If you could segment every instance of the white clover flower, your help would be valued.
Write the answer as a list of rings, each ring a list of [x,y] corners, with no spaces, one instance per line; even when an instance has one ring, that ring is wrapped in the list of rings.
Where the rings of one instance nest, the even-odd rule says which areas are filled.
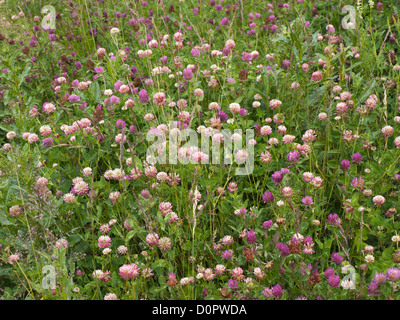
[[[365,261],[368,263],[373,263],[375,259],[373,255],[370,254],[365,256]]]
[[[353,281],[349,280],[344,280],[341,282],[341,286],[344,288],[342,289],[355,289],[355,285]]]
[[[394,242],[400,242],[400,236],[396,235],[394,236],[393,236],[391,240]]]
[[[118,28],[114,27],[112,29],[111,27],[110,34],[113,35],[119,33],[120,31]]]

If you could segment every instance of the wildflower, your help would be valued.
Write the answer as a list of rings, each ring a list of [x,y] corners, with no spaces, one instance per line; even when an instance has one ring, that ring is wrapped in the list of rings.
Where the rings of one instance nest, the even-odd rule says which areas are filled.
[[[43,111],[49,114],[50,113],[54,112],[56,109],[56,108],[53,103],[45,102],[43,105]],[[35,112],[34,110],[32,114],[35,114],[35,116],[37,112],[37,108]]]
[[[125,121],[121,119],[119,119],[116,121],[116,125],[117,129],[121,129],[120,130],[124,128],[126,125]]]
[[[172,287],[174,288],[178,283],[178,282],[174,273],[169,273],[168,276],[167,285]]]
[[[322,112],[323,113],[319,113],[318,116],[317,116],[320,121],[325,121],[327,118],[328,117],[326,113]]]
[[[110,224],[104,224],[100,226],[99,231],[103,234],[108,234],[111,229],[109,225]]]
[[[392,268],[388,268],[386,272],[386,279],[390,281],[395,281],[399,279],[400,277],[400,270],[398,268],[394,268],[394,267]]]
[[[292,135],[285,135],[282,137],[282,141],[286,144],[293,142],[296,137]]]
[[[302,175],[304,181],[307,182],[311,182],[314,177],[314,175],[310,172],[304,172]]]
[[[283,175],[282,172],[278,171],[275,171],[272,175],[272,180],[275,184],[279,184],[281,183],[283,179]]]
[[[248,155],[247,151],[245,150],[241,150],[237,151],[236,155],[236,159],[238,164],[245,163],[247,159]]]
[[[229,105],[229,109],[232,113],[236,114],[234,113],[239,113],[241,108],[239,104],[237,103],[232,103]]]
[[[382,196],[380,195],[376,195],[378,196],[375,196],[372,198],[373,202],[376,206],[380,206],[385,202],[385,198]]]
[[[228,192],[232,193],[236,193],[234,192],[237,191],[237,184],[233,182],[232,182],[228,184],[227,188]]]
[[[373,282],[374,282],[378,285],[380,285],[386,282],[387,279],[385,274],[383,273],[377,273],[374,275]]]
[[[75,198],[75,197],[72,193],[68,193],[66,194],[65,194],[63,198],[65,202],[70,203],[74,202]]]
[[[227,260],[230,260],[231,259],[233,255],[231,250],[224,250],[226,251],[222,252],[221,257]]]
[[[98,246],[101,248],[106,248],[110,246],[111,244],[111,238],[108,236],[100,236],[98,239]]]
[[[367,287],[368,295],[369,296],[377,296],[381,295],[379,293],[379,285],[376,283],[372,281],[372,282],[368,284],[368,289]]]
[[[183,70],[183,80],[191,80],[193,78],[193,74],[191,69],[186,68],[186,69]]]
[[[331,277],[335,275],[335,272],[333,268],[327,268],[324,273],[325,278],[329,279]]]
[[[329,225],[335,225],[337,226],[341,224],[341,220],[338,217],[336,213],[332,214],[329,214],[327,218],[327,221]]]
[[[293,190],[289,187],[285,187],[282,189],[282,193],[285,198],[288,198],[292,196],[293,192]]]
[[[274,201],[274,197],[272,193],[268,190],[269,191],[264,192],[263,197],[263,202],[266,203],[270,203]]]
[[[83,169],[83,173],[85,177],[87,177],[91,175],[92,175],[92,169],[89,167],[87,167]]]
[[[360,176],[361,177],[352,179],[351,183],[351,187],[352,186],[361,190],[363,190],[365,182],[363,178]]]
[[[123,137],[122,134],[117,134],[115,137],[115,141],[118,143],[125,142],[126,140],[126,136],[124,135]]]
[[[37,134],[30,134],[27,139],[28,139],[29,144],[30,143],[33,143],[37,141],[39,140],[37,139],[39,139]]]
[[[354,289],[355,287],[355,285],[353,281],[349,280],[344,280],[341,283],[341,287],[342,285],[343,289]]]
[[[272,99],[269,103],[269,105],[271,109],[275,109],[279,108],[282,104],[282,101],[281,101],[277,99]]]
[[[290,64],[290,60],[285,59],[282,61],[282,65],[281,68],[285,70],[288,70],[290,66],[291,62]]]
[[[218,275],[223,275],[225,273],[226,269],[227,268],[223,265],[220,264],[216,265],[215,269],[215,273]]]
[[[231,279],[228,281],[228,284],[229,288],[233,290],[237,288],[238,286],[238,284],[235,280]]]
[[[310,243],[304,243],[305,247],[304,245],[303,252],[306,254],[313,254],[314,252],[313,248],[311,248],[315,245],[314,244],[313,242],[308,242]]]
[[[284,204],[284,201],[280,200],[276,202],[276,205],[279,207],[284,206],[285,202]],[[284,219],[283,217],[282,219]]]
[[[370,254],[365,256],[365,261],[369,263],[373,263],[375,259],[374,259],[373,255]]]
[[[233,237],[229,235],[226,235],[226,237],[225,235],[221,241],[223,245],[229,245],[233,243]]]
[[[258,280],[263,280],[261,279],[265,278],[266,274],[263,272],[261,268],[257,267],[254,270],[255,279]]]
[[[247,232],[247,243],[252,244],[256,243],[257,242],[256,233],[255,234],[254,230],[251,230]]]
[[[22,212],[22,208],[18,205],[13,205],[15,206],[10,207],[9,212],[11,216],[16,217],[20,216],[21,212]]]
[[[279,134],[284,135],[286,133],[287,129],[285,126],[281,125],[279,126],[278,126],[277,130]]]
[[[276,246],[276,247],[282,256],[286,256],[289,255],[290,251],[289,252],[289,248],[286,244],[280,243],[279,242]]]
[[[322,73],[319,71],[315,71],[317,72],[313,72],[312,75],[312,80],[316,82],[320,81],[322,78]]]
[[[209,268],[207,268],[206,270],[205,268],[204,275],[204,279],[207,281],[212,281],[215,277],[215,273],[214,275],[213,269]]]
[[[62,247],[66,249],[68,248],[68,241],[66,239],[62,238],[58,240],[57,240],[56,244],[55,244],[58,250],[59,248],[59,251]]]
[[[367,245],[364,247],[364,251],[367,253],[373,253],[374,249],[373,246]]]
[[[267,151],[265,151],[261,153],[260,158],[261,162],[265,163],[269,163],[272,159],[272,158],[271,154]]]
[[[306,131],[302,137],[303,142],[305,143],[309,143],[313,142],[316,138],[317,137],[314,130],[310,129]]]
[[[394,236],[390,239],[394,242],[400,242],[400,236],[396,235],[397,236]]]
[[[186,286],[194,283],[194,277],[185,277],[181,279],[180,283],[182,286]]]
[[[77,95],[71,95],[68,97],[68,101],[72,103],[76,103],[76,102],[80,101],[81,97]]]
[[[111,192],[109,196],[109,198],[112,202],[114,204],[117,202],[120,197],[120,192],[116,191],[115,192]]]
[[[48,148],[52,146],[54,142],[53,138],[46,138],[42,140],[42,143],[43,147]]]
[[[235,279],[241,279],[243,274],[243,269],[241,267],[237,267],[232,270],[232,277]]]
[[[123,265],[119,268],[119,274],[123,279],[127,280],[138,277],[139,275],[139,270],[140,270],[136,264],[133,263],[128,265],[127,264]]]
[[[334,263],[339,264],[341,264],[343,260],[343,256],[342,258],[339,254],[336,253],[334,253],[331,255],[331,259]]]
[[[43,125],[45,126],[41,126],[39,130],[42,135],[45,136],[49,135],[52,131],[51,127],[48,125]]]
[[[83,195],[88,193],[89,189],[88,184],[86,182],[82,181],[79,181],[74,187],[75,192],[80,195]]]
[[[271,289],[268,287],[266,288],[264,288],[264,291],[263,289],[262,293],[266,298],[271,298],[273,297],[273,293]]]
[[[11,140],[17,136],[15,135],[17,135],[15,131],[11,131],[7,133],[7,136],[6,134],[7,139]],[[45,126],[49,128],[50,128],[50,132],[51,130],[51,128],[49,126]]]
[[[264,125],[266,126],[262,126],[260,129],[260,131],[261,135],[266,136],[271,134],[272,132],[272,128],[268,125]]]
[[[262,225],[264,229],[269,230],[273,225],[273,224],[272,220],[267,220],[269,221],[264,221]]]
[[[362,160],[362,155],[360,153],[356,153],[354,154],[353,154],[351,158],[353,162],[357,164],[361,162]]]
[[[366,197],[370,197],[372,194],[372,190],[368,189],[366,189],[363,191],[363,195]]]
[[[290,151],[287,156],[287,159],[290,163],[291,162],[297,163],[299,160],[300,153],[297,151]]]
[[[308,196],[304,197],[302,200],[303,204],[307,205],[308,206],[312,205],[313,204],[313,200],[312,197]]]
[[[250,62],[252,59],[252,57],[251,53],[246,52],[242,52],[242,61],[246,62]]]
[[[12,254],[9,256],[9,260],[11,264],[14,264],[12,263],[20,260],[20,258],[18,254]]]
[[[150,246],[154,246],[158,244],[159,237],[158,236],[156,233],[151,233],[146,236],[146,241]]]
[[[283,291],[280,285],[278,284],[276,284],[276,285],[272,287],[272,292],[273,296],[277,298],[278,299],[280,299],[282,297],[283,293]]]
[[[112,293],[108,293],[104,296],[104,300],[118,300],[117,296],[115,295],[117,294]]]
[[[195,96],[200,98],[200,96],[201,98],[204,94],[203,90],[202,90],[198,88],[194,90],[194,94]]]
[[[329,24],[326,26],[326,30],[328,31],[328,34],[331,34],[335,32],[335,29],[333,25]]]
[[[381,131],[384,136],[387,137],[391,136],[393,134],[394,130],[392,126],[388,125],[388,126],[383,127]]]
[[[399,136],[395,138],[394,142],[397,148],[400,148],[400,136]]]
[[[350,161],[343,159],[341,163],[340,167],[343,171],[347,171],[349,170],[351,165]]]
[[[118,28],[114,27],[112,29],[111,27],[110,34],[113,35],[119,33],[120,31]]]
[[[171,248],[171,242],[170,238],[166,237],[162,237],[164,238],[159,239],[158,244],[159,249],[163,251],[167,250],[167,249]]]

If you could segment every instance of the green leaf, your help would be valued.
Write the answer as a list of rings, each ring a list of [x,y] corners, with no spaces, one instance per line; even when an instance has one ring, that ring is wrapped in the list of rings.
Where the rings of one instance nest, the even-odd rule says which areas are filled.
[[[129,231],[125,239],[125,244],[128,244],[131,239],[135,236],[136,232],[136,230],[132,230],[130,231]]]
[[[158,259],[160,260],[156,260],[152,265],[152,268],[166,268],[168,267],[168,263],[167,261],[163,259]]]
[[[324,248],[324,244],[320,241],[321,240],[315,239],[315,241],[318,245],[320,249],[323,249]]]
[[[15,223],[9,221],[6,216],[2,213],[1,215],[0,213],[0,224],[3,225],[15,225]]]
[[[359,195],[360,195],[359,192],[355,192],[352,196],[351,201],[351,206],[354,207],[358,205]]]

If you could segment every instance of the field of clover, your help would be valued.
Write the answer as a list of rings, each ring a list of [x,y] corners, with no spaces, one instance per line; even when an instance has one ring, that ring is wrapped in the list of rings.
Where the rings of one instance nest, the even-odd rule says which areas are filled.
[[[270,1],[254,0],[142,0],[53,0],[0,0],[0,299],[87,300],[177,299],[274,300],[390,300],[400,298],[400,193],[400,1],[394,0]],[[189,128],[198,138],[198,145],[187,145]],[[235,144],[233,151],[223,148],[230,142]],[[216,149],[221,161],[211,161]],[[224,162],[229,150],[232,162]],[[159,141],[152,156],[148,151]],[[176,146],[176,154],[171,154],[171,146]],[[166,161],[158,161],[164,154]]]

